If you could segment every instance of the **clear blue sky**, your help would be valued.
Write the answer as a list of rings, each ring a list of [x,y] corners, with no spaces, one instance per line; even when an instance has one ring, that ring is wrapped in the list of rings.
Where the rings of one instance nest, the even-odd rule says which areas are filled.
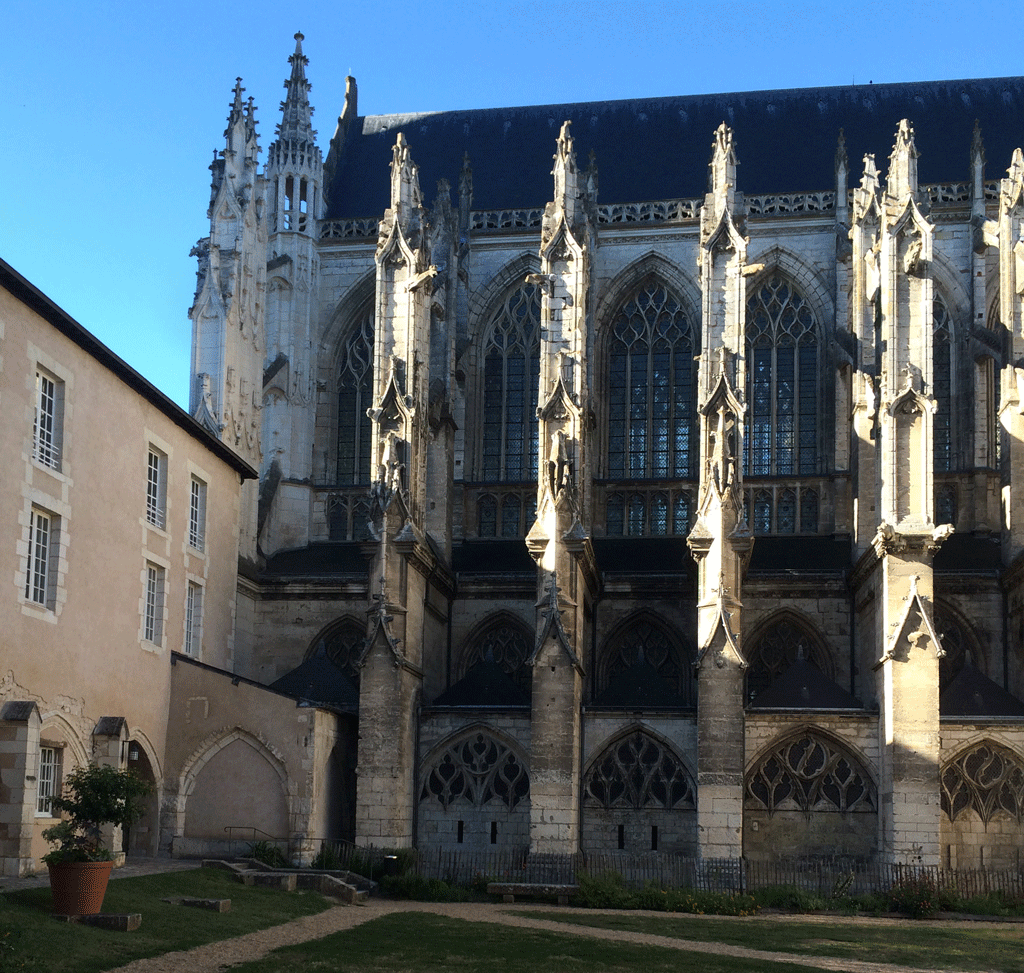
[[[194,291],[195,263],[188,250],[206,233],[212,151],[220,147],[234,78],[239,76],[257,104],[262,148],[272,141],[295,31],[303,31],[320,145],[325,151],[343,102],[345,74],[358,78],[360,114],[484,107],[744,90],[1014,75],[1024,72],[1019,26],[1010,27],[1017,0],[862,1],[848,4],[735,0],[731,3],[552,0],[425,4],[396,0],[238,4],[188,0],[135,2],[5,0],[0,33],[1,144],[0,255],[173,399],[187,407],[190,334],[187,312]]]

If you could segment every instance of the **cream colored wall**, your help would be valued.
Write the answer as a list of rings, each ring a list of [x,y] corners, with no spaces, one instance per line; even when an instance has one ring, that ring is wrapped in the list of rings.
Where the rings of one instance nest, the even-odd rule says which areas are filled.
[[[132,738],[142,740],[159,778],[166,734],[171,652],[183,650],[187,581],[204,584],[202,658],[218,666],[231,665],[238,526],[238,474],[97,360],[4,290],[0,295],[0,451],[6,466],[0,485],[0,700],[35,700],[42,719],[40,739],[63,747],[65,771],[91,758],[91,730],[102,716],[124,716]],[[39,607],[25,598],[30,510],[34,505],[60,518],[56,597],[51,607]],[[60,470],[51,470],[32,458],[36,368],[41,365],[63,383],[64,401]],[[164,531],[145,523],[147,460],[151,442],[167,454],[167,517]],[[162,640],[157,644],[143,640],[143,604],[147,560],[166,569]],[[191,475],[207,482],[206,541],[202,554],[187,545]],[[38,833],[53,820],[38,817],[32,854],[46,852]]]

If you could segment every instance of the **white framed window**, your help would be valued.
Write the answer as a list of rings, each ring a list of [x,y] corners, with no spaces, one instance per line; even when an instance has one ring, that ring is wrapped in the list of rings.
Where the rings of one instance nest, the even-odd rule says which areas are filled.
[[[149,523],[161,529],[165,528],[166,514],[167,455],[151,446],[148,453],[146,507],[146,518]]]
[[[191,483],[189,527],[189,546],[202,552],[205,548],[206,505],[207,484],[196,476],[192,476]]]
[[[59,470],[61,456],[63,416],[63,382],[42,370],[37,368],[35,378],[35,409],[33,429],[33,458],[42,465]]]
[[[39,771],[37,777],[37,804],[36,811],[37,815],[43,815],[52,816],[51,801],[54,797],[59,796],[61,780],[61,760],[62,752],[60,748],[43,745],[40,749]]]
[[[25,600],[52,610],[55,606],[56,588],[57,560],[59,547],[59,517],[36,507],[32,507],[30,513],[25,590]]]
[[[163,614],[165,590],[165,568],[147,561],[144,612],[143,637],[147,641],[158,645],[162,644]]]
[[[201,654],[202,638],[203,585],[189,581],[186,597],[184,653],[197,659]]]

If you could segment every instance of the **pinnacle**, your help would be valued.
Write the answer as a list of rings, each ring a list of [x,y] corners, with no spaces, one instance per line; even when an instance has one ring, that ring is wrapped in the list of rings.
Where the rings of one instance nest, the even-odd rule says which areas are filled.
[[[316,133],[312,130],[311,121],[313,110],[309,103],[308,94],[312,87],[306,78],[305,69],[309,59],[303,54],[302,43],[304,36],[300,30],[293,35],[296,42],[295,51],[288,59],[291,66],[291,73],[284,83],[287,93],[285,100],[281,103],[282,117],[277,130],[278,140],[287,142],[314,143]]]

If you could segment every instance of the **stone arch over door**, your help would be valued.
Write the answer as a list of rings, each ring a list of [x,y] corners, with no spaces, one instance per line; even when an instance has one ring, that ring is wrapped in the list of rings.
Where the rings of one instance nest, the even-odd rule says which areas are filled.
[[[582,828],[581,843],[584,851],[623,851],[633,853],[667,851],[690,855],[697,854],[696,780],[692,770],[674,745],[647,726],[634,723],[613,737],[586,767],[581,788]]]
[[[1017,750],[990,737],[982,737],[966,744],[943,761],[941,773],[941,798],[942,812],[940,834],[943,864],[953,867],[1018,868],[1024,858],[1024,759]]]
[[[175,831],[191,846],[216,848],[233,834],[249,836],[256,829],[256,837],[287,842],[291,829],[290,789],[287,772],[282,761],[259,738],[240,728],[235,728],[201,745],[181,774],[178,801],[178,827]]]
[[[158,853],[160,833],[159,810],[161,803],[163,774],[158,754],[146,734],[134,727],[129,734],[127,753],[127,769],[134,772],[151,786],[151,791],[144,799],[144,810],[141,819],[122,829],[122,850],[127,854],[154,856]]]
[[[745,777],[743,856],[755,860],[840,857],[867,861],[877,854],[878,796],[876,783],[863,758],[851,745],[810,724],[777,737],[750,762]]]
[[[511,737],[491,725],[479,723],[454,733],[433,747],[424,757],[419,788],[419,847],[437,846],[478,850],[520,849],[528,847],[530,839],[530,775],[527,755]]]
[[[748,702],[770,685],[801,657],[811,663],[829,679],[835,681],[835,659],[824,638],[811,621],[794,611],[783,609],[762,620],[749,635],[744,637],[744,651],[748,664],[745,695]]]

